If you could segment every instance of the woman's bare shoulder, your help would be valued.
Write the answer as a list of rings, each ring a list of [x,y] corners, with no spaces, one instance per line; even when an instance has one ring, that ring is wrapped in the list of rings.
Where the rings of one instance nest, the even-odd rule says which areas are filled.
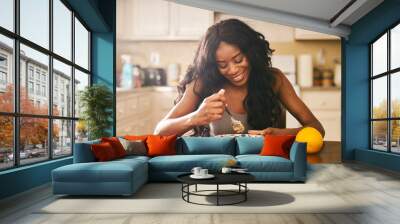
[[[201,80],[195,79],[197,80],[192,80],[190,83],[186,84],[186,90],[189,91],[194,92],[192,91],[196,92],[200,92],[202,85],[200,81]]]
[[[278,93],[281,88],[285,78],[286,78],[281,70],[277,68],[273,67],[271,69],[273,76],[274,74],[275,79],[275,83],[273,87],[275,93]]]

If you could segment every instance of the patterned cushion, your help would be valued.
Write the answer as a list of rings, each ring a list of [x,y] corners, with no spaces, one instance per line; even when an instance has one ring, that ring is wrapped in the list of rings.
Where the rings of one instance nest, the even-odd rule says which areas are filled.
[[[144,142],[140,140],[127,140],[123,138],[119,138],[120,141],[122,145],[125,150],[127,155],[138,155],[143,156],[147,155],[147,150]]]

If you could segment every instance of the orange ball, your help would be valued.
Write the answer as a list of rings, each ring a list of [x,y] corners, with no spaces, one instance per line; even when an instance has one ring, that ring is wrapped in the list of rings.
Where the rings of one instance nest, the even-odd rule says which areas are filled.
[[[322,148],[323,142],[323,138],[320,132],[316,129],[312,127],[305,127],[298,132],[295,140],[299,142],[303,142],[307,143],[307,153],[310,154],[318,153]]]

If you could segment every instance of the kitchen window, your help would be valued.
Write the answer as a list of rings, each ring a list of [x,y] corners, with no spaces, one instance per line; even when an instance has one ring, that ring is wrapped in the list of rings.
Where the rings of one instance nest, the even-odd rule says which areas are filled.
[[[79,140],[87,140],[86,130],[76,129],[75,124],[79,119],[79,115],[74,107],[61,108],[58,104],[59,94],[63,96],[62,101],[67,105],[73,105],[78,103],[79,98],[78,94],[81,89],[75,89],[76,86],[89,86],[91,78],[90,61],[90,31],[87,26],[64,0],[1,0],[0,7],[2,12],[8,10],[10,17],[0,16],[0,82],[12,87],[0,92],[0,105],[0,123],[4,125],[3,130],[0,134],[0,157],[5,159],[0,161],[0,171],[72,155],[74,143]],[[73,87],[58,89],[58,79],[62,80],[65,85]],[[32,136],[33,131],[40,134]],[[78,79],[74,76],[78,72]],[[88,79],[82,80],[82,76]],[[79,135],[79,139],[74,137]],[[64,96],[73,96],[64,98]]]
[[[370,44],[370,59],[371,63],[370,76],[370,87],[371,105],[370,109],[371,139],[370,143],[371,149],[393,153],[400,153],[400,89],[397,87],[400,86],[400,24],[398,24],[389,29]]]

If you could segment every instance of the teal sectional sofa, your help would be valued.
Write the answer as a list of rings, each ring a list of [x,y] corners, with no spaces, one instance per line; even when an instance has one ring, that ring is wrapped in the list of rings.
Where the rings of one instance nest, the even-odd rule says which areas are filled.
[[[190,172],[193,167],[199,166],[208,169],[212,172],[218,172],[227,164],[228,160],[236,160],[239,166],[248,170],[260,182],[306,182],[306,143],[296,142],[291,146],[290,159],[273,156],[258,156],[263,145],[263,137],[181,137],[176,140],[177,155],[151,157],[141,156],[128,156],[121,159],[105,162],[96,162],[89,146],[100,141],[93,141],[75,144],[74,163],[52,170],[52,185],[54,194],[81,195],[131,195],[147,182],[176,181],[176,177],[181,174]]]

